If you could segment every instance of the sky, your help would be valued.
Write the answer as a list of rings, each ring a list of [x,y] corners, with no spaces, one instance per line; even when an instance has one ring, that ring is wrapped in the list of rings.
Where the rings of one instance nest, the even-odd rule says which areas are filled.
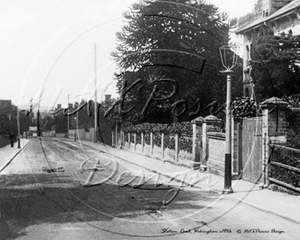
[[[66,106],[68,102],[75,102],[84,99],[93,99],[96,76],[98,88],[97,98],[99,102],[104,99],[104,94],[109,94],[117,98],[115,87],[116,82],[113,78],[113,74],[117,71],[116,65],[110,56],[111,52],[116,50],[115,34],[119,31],[125,23],[122,17],[122,13],[127,10],[130,5],[139,0],[42,0],[0,0],[0,99],[10,99],[16,106],[29,106],[31,98],[35,104],[39,102],[41,106],[49,106],[49,109],[59,104]],[[233,17],[241,16],[251,11],[254,0],[208,0]],[[94,47],[96,43],[96,51]]]

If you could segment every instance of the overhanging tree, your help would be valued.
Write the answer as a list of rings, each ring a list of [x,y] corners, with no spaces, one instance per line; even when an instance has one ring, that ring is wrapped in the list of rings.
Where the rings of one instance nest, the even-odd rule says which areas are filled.
[[[123,110],[123,118],[136,123],[144,121],[155,122],[172,122],[175,114],[177,121],[189,120],[203,114],[199,109],[214,101],[218,101],[223,104],[225,100],[226,85],[225,76],[219,71],[223,69],[220,61],[219,48],[224,45],[228,44],[228,25],[223,22],[224,14],[221,14],[216,6],[200,1],[185,0],[168,1],[145,1],[135,4],[123,15],[128,22],[117,35],[118,44],[117,50],[111,54],[121,70],[116,74],[119,92],[130,89],[121,98],[121,110]],[[238,69],[233,77],[233,88],[240,92],[241,78],[241,61]]]
[[[270,35],[257,37],[253,42],[251,50],[251,59],[250,63],[252,67],[251,74],[255,84],[256,94],[258,99],[262,100],[269,97],[275,96],[280,97],[285,94],[288,95],[294,94],[300,92],[300,85],[299,81],[300,77],[300,53],[299,55],[300,47],[300,35],[293,36],[291,34],[284,34],[284,33],[279,36],[274,36]]]

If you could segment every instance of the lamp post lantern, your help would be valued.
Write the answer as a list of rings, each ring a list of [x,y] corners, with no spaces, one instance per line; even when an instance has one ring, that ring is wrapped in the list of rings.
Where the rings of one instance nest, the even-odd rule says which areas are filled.
[[[234,51],[230,46],[224,46],[220,48],[220,54],[223,67],[224,66],[225,70],[220,72],[225,73],[227,77],[227,81],[226,102],[226,127],[225,150],[225,167],[224,188],[222,193],[225,194],[233,193],[233,190],[231,184],[231,129],[231,79],[231,75],[234,71],[232,70],[237,63],[238,57]]]

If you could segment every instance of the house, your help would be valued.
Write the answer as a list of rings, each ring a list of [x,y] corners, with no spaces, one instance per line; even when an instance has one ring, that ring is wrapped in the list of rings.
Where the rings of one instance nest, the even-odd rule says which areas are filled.
[[[8,120],[12,120],[13,110],[13,106],[11,100],[0,100],[0,134],[2,134],[11,130],[9,125],[8,127],[7,123],[10,121]]]
[[[243,66],[244,70],[243,79],[243,95],[249,97],[253,96],[253,81],[251,77],[251,66],[249,65],[251,45],[253,41],[256,37],[268,34],[272,34],[277,35],[283,32],[287,33],[291,33],[294,35],[300,34],[300,0],[262,0],[262,15],[253,21],[247,23],[243,26],[238,27],[238,28],[234,33],[241,38],[241,48],[240,52],[242,56],[243,60]]]
[[[12,131],[16,132],[17,128],[16,130],[16,107],[14,106],[13,105],[11,100],[0,100],[0,134],[6,134]]]
[[[9,118],[11,118],[13,107],[12,109],[12,104],[11,100],[0,100],[0,115],[4,115]]]

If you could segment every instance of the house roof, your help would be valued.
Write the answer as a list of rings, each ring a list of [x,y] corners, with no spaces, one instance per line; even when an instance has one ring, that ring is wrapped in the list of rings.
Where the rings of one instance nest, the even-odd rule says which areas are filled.
[[[12,106],[12,104],[11,100],[0,100],[0,114],[11,114],[13,109]]]
[[[240,34],[248,30],[259,26],[264,23],[269,21],[278,19],[278,18],[288,14],[289,13],[290,13],[297,8],[300,7],[300,0],[294,0],[274,13],[267,17],[261,17],[240,28],[236,30],[235,34]]]

